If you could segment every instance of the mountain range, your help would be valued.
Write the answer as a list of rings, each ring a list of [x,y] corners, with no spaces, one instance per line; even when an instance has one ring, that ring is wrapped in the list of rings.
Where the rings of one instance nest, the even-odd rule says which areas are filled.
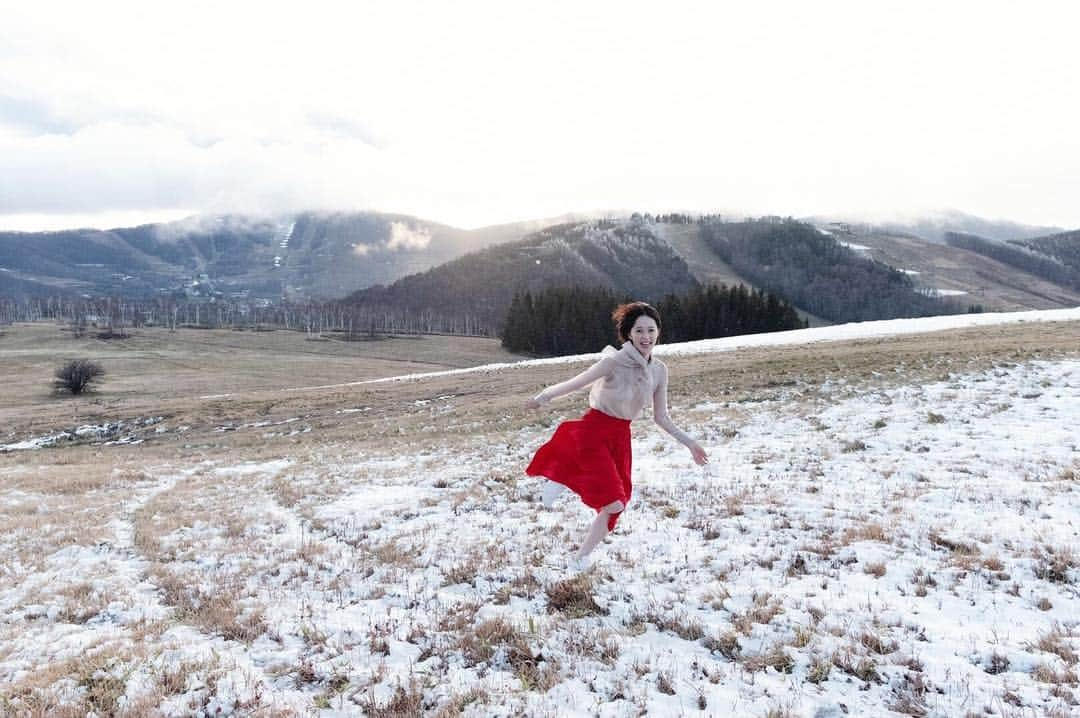
[[[680,215],[599,220],[564,217],[464,230],[410,216],[369,212],[347,213],[308,213],[278,217],[202,216],[175,222],[116,229],[29,233],[0,231],[0,297],[106,295],[141,297],[182,292],[197,284],[214,287],[215,296],[271,302],[340,299],[412,312],[465,311],[495,322],[516,291],[536,291],[551,284],[601,286],[648,299],[685,290],[696,282],[757,285],[763,275],[732,268],[702,231],[708,225]],[[902,224],[853,224],[820,217],[803,223],[832,238],[852,252],[905,274],[914,290],[933,296],[951,296],[988,310],[1040,309],[1080,305],[1080,287],[1009,258],[1019,252],[1040,257],[1042,264],[1076,262],[1080,233],[994,221],[955,213]],[[958,244],[957,234],[976,236],[991,244],[1016,248],[1017,252],[989,252],[982,245]],[[836,321],[804,311],[813,325]]]
[[[253,217],[238,215],[198,216],[175,222],[105,230],[86,229],[51,232],[0,232],[0,296],[102,295],[140,297],[179,290],[202,278],[226,296],[302,301],[340,298],[361,288],[396,280],[482,248],[515,239],[564,219],[538,220],[464,230],[408,216],[369,212],[351,213],[306,213],[276,217]]]

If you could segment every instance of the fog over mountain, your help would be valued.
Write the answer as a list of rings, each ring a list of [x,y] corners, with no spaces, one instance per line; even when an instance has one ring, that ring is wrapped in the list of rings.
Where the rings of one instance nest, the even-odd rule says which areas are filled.
[[[85,294],[153,295],[181,288],[203,275],[221,294],[271,300],[335,299],[373,284],[389,283],[405,275],[419,272],[474,250],[518,238],[559,220],[535,220],[468,231],[405,215],[370,212],[338,213],[307,212],[293,215],[261,216],[233,215],[201,215],[174,222],[104,230],[89,229],[30,233],[0,231],[0,294],[16,295]]]

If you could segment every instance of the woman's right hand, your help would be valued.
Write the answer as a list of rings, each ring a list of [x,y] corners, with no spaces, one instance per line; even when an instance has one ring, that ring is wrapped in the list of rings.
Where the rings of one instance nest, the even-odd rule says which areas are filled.
[[[527,409],[532,410],[536,410],[540,408],[541,404],[536,398],[530,398],[525,405]]]

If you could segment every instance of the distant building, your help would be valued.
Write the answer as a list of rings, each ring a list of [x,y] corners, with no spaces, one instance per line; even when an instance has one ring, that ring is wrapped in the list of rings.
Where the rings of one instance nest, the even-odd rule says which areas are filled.
[[[217,290],[214,284],[210,278],[206,273],[201,273],[192,277],[178,292],[182,294],[187,300],[206,302],[213,302],[221,300],[224,296],[223,292]]]

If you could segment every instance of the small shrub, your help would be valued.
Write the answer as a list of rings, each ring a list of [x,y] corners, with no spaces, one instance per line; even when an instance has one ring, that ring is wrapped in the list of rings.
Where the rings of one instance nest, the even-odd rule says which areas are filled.
[[[860,541],[875,541],[885,543],[889,542],[889,537],[883,526],[877,522],[869,522],[856,526],[851,526],[846,529],[843,535],[842,541],[844,545]]]
[[[794,659],[779,645],[773,645],[766,653],[748,658],[743,661],[744,668],[751,673],[762,671],[770,667],[779,672],[787,674],[791,673],[794,667]]]
[[[369,692],[367,704],[363,706],[364,715],[374,718],[402,718],[423,715],[423,693],[415,678],[410,678],[409,684],[407,688],[398,683],[393,694],[384,705],[376,701],[373,693]]]
[[[895,652],[899,648],[898,644],[870,631],[863,631],[859,638],[860,644],[869,650],[880,655],[886,655]]]
[[[1040,637],[1035,647],[1042,651],[1056,655],[1060,658],[1069,666],[1075,666],[1080,661],[1080,657],[1071,647],[1068,639],[1072,638],[1078,635],[1073,631],[1064,629],[1059,625],[1055,623],[1051,630]]]
[[[105,375],[105,370],[97,363],[87,359],[72,359],[56,370],[55,375],[54,386],[57,392],[69,392],[73,395],[79,395],[87,391],[91,385]]]
[[[1071,549],[1063,546],[1056,548],[1047,545],[1044,550],[1036,549],[1034,553],[1036,561],[1034,572],[1036,577],[1054,583],[1070,583],[1069,570],[1080,567],[1080,561]]]
[[[1064,668],[1060,671],[1045,663],[1037,666],[1032,673],[1032,677],[1037,681],[1043,683],[1061,685],[1077,685],[1079,681],[1076,672],[1068,668]]]
[[[984,668],[985,672],[992,675],[996,675],[1008,671],[1010,663],[1007,657],[1003,654],[996,651],[991,654],[987,664]]]
[[[718,652],[726,658],[733,661],[738,659],[741,652],[741,646],[738,640],[737,634],[732,630],[716,638],[710,636],[703,639],[703,646],[708,650],[712,652]]]
[[[929,709],[925,697],[929,686],[921,674],[916,673],[912,674],[905,674],[903,685],[894,688],[895,698],[889,705],[890,710],[906,715],[921,717],[929,715]]]
[[[832,665],[831,661],[826,658],[819,657],[812,660],[807,673],[806,680],[811,683],[818,684],[825,682],[829,677],[831,671]]]
[[[866,443],[859,439],[843,442],[841,449],[842,453],[853,453],[861,451],[865,451],[868,447]]]
[[[805,559],[802,555],[797,553],[795,557],[784,572],[789,577],[794,577],[808,574],[808,569]]]
[[[865,565],[863,569],[864,573],[875,576],[876,578],[880,578],[886,574],[886,565],[882,562],[873,562]]]
[[[586,575],[582,575],[556,582],[546,589],[549,612],[559,611],[571,618],[580,618],[591,615],[606,615],[607,612],[596,603],[592,595],[592,580]]]
[[[928,539],[933,546],[942,548],[951,551],[954,555],[961,556],[974,556],[980,554],[980,549],[976,544],[950,539],[941,534],[940,532],[933,530],[928,533]]]
[[[933,412],[929,412],[927,416],[927,423],[932,424],[940,424],[945,422],[946,420],[944,416],[940,414]]]

